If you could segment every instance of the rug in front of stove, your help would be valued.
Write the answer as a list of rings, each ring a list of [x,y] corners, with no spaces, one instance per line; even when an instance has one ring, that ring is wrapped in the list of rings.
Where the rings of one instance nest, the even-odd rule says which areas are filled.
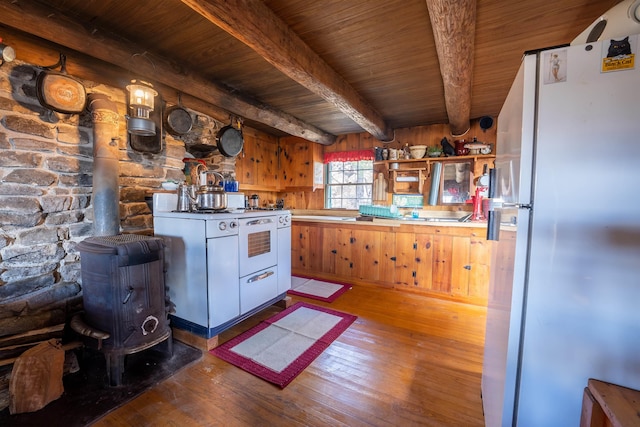
[[[287,385],[308,366],[336,339],[356,320],[357,316],[302,302],[299,302],[209,352],[248,372],[283,388]]]

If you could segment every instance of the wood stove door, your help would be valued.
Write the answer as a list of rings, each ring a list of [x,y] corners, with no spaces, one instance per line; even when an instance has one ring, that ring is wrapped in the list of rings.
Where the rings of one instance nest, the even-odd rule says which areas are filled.
[[[133,347],[153,341],[156,336],[164,335],[168,330],[168,325],[165,304],[165,293],[163,271],[160,261],[155,261],[150,263],[121,267],[121,284],[119,301],[123,304],[122,312],[123,344],[127,347]]]

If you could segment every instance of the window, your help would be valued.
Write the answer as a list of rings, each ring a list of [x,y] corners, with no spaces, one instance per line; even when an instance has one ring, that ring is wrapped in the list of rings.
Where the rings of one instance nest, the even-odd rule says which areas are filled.
[[[343,208],[357,210],[360,205],[372,205],[373,171],[373,152],[369,150],[357,151],[325,154],[325,162],[327,166],[325,194],[325,207],[329,209]]]

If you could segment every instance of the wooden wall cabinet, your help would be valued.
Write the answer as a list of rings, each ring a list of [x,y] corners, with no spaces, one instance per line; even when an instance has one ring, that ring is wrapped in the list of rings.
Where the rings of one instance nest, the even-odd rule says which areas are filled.
[[[240,183],[240,190],[275,191],[279,189],[278,154],[278,139],[263,133],[254,132],[248,129],[243,132],[244,141],[243,152],[237,156],[235,165],[236,171],[236,176]]]
[[[296,137],[284,137],[280,139],[279,165],[280,175],[280,189],[292,191],[311,191],[323,187],[323,179],[322,175],[323,167],[323,149],[321,145]]]
[[[485,240],[485,228],[465,227],[407,226],[396,227],[306,222],[297,222],[294,217],[292,236],[293,273],[349,283],[376,284],[407,291],[482,305],[487,303],[491,255],[491,242]]]

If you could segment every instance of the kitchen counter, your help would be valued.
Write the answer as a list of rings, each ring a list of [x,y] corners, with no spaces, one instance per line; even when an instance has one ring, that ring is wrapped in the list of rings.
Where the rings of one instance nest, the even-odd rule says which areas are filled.
[[[487,301],[492,242],[486,240],[486,222],[458,222],[453,216],[462,213],[447,211],[426,211],[441,221],[421,219],[360,218],[357,211],[293,211],[292,222],[292,273],[343,283],[360,284],[364,286],[377,285],[400,291],[420,293],[429,296],[485,306]]]
[[[460,222],[455,218],[443,216],[434,216],[415,218],[408,217],[394,218],[364,217],[348,216],[326,215],[314,215],[298,214],[294,213],[292,217],[292,221],[314,222],[327,223],[343,223],[347,222],[351,224],[356,223],[359,225],[384,226],[399,227],[403,225],[420,226],[434,226],[486,228],[486,221],[476,221]]]

